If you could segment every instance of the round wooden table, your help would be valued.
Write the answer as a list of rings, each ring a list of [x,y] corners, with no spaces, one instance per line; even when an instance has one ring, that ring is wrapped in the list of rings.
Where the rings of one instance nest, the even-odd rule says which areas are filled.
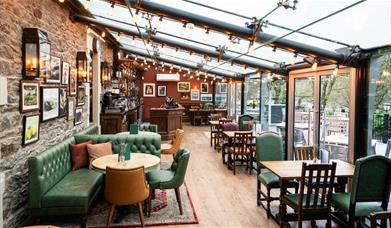
[[[109,166],[118,169],[130,169],[142,166],[144,166],[145,171],[148,172],[152,170],[157,169],[160,167],[160,158],[154,155],[142,153],[131,153],[131,159],[125,161],[121,163],[118,162],[118,154],[113,154],[100,157],[96,159],[92,162],[92,166],[93,168],[98,170],[105,171],[107,166]]]
[[[159,135],[158,133],[146,131],[139,131],[137,135]],[[128,135],[131,133],[128,131],[123,132],[117,133],[117,135]]]

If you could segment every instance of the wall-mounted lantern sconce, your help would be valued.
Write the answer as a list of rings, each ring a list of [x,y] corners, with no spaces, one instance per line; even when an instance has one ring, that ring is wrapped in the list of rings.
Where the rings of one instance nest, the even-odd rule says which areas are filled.
[[[47,33],[38,29],[34,28],[24,28],[22,42],[23,40],[22,51],[22,56],[23,64],[22,71],[23,77],[28,78],[32,78],[41,77],[46,78],[50,76],[51,47],[51,43],[48,39]]]
[[[101,62],[101,78],[102,84],[110,84],[111,80],[111,78],[110,65],[106,62]]]
[[[90,55],[85,52],[77,52],[76,60],[77,68],[77,74],[78,82],[81,83],[87,82],[88,78],[87,79],[88,71],[88,66],[90,59]]]

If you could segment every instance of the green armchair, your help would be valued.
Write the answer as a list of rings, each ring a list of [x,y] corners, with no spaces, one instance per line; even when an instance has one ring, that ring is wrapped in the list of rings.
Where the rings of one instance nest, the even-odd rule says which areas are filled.
[[[275,161],[284,160],[284,153],[282,141],[282,137],[275,132],[263,132],[261,135],[256,137],[256,152],[257,172],[258,176],[257,181],[257,204],[258,206],[262,205],[267,213],[267,217],[269,218],[271,214],[270,207],[270,202],[274,200],[279,200],[279,198],[270,196],[271,189],[275,189],[280,188],[279,179],[276,175],[269,171],[262,172],[263,167],[260,164],[261,161]],[[299,185],[297,182],[292,181],[287,184],[287,188],[295,188],[295,192],[297,193]],[[266,194],[262,191],[261,187],[261,183],[265,186],[267,190]],[[266,207],[260,202],[265,201],[267,202]]]
[[[177,152],[173,162],[170,168],[166,170],[157,170],[147,173],[147,180],[149,184],[150,190],[152,194],[155,189],[175,189],[176,196],[181,216],[183,213],[180,195],[179,187],[183,184],[185,176],[190,155],[190,153],[187,149],[183,148]],[[151,209],[151,201],[148,210],[150,215]],[[151,200],[151,195],[150,193],[150,202]]]
[[[139,126],[139,130],[141,131],[145,131],[158,133],[158,125],[154,124],[146,123],[141,124]]]
[[[239,126],[239,130],[242,131],[248,130],[248,126],[247,126],[242,122],[249,121],[253,121],[254,117],[253,117],[249,115],[243,115],[239,116],[239,121],[238,119]]]
[[[352,188],[350,193],[334,193],[331,198],[331,202],[335,209],[337,209],[349,215],[348,227],[355,227],[356,218],[369,216],[372,213],[387,211],[388,202],[389,200],[391,180],[391,159],[381,155],[373,155],[356,160],[355,169],[352,181]]]

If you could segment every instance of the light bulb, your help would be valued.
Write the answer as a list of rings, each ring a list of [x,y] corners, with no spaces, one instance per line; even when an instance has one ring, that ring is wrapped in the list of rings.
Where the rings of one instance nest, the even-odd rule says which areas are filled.
[[[179,72],[182,72],[182,67],[180,67]]]
[[[209,29],[206,29],[206,31],[204,35],[203,36],[203,40],[202,38],[203,42],[207,42],[209,38]]]
[[[229,37],[227,41],[226,46],[228,49],[232,47],[233,43],[232,42],[232,37]]]
[[[105,31],[103,31],[101,35],[104,39],[105,36]]]
[[[201,78],[197,77],[197,81],[199,81],[199,79]]]
[[[114,11],[114,5],[116,4],[112,3],[110,8],[107,14],[109,15],[107,16],[112,16]]]
[[[315,61],[312,66],[312,68],[311,66],[312,70],[316,70],[318,65],[318,63],[319,62]]]
[[[276,59],[276,47],[274,47],[272,53],[271,59],[274,60]]]
[[[87,0],[84,4],[84,8],[87,10],[89,10],[90,6],[90,0]]]
[[[187,35],[186,34],[186,23],[184,23],[181,29],[180,35],[183,36]]]
[[[90,34],[91,32],[91,28],[88,27],[87,30],[87,34]]]
[[[59,0],[60,3],[62,3],[66,0]]]
[[[333,72],[333,75],[336,76],[338,75],[339,66],[337,65]]]
[[[162,16],[156,21],[156,25],[155,26],[157,30],[160,30],[163,18]]]
[[[135,25],[137,22],[137,16],[134,12],[132,15],[132,21]]]

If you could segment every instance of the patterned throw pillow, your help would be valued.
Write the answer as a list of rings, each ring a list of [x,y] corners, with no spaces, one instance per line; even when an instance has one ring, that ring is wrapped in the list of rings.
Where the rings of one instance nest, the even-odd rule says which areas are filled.
[[[110,155],[113,154],[112,149],[112,143],[110,140],[109,142],[97,144],[90,145],[87,145],[88,155],[89,155],[90,169],[92,168],[92,163],[95,159],[106,155]]]
[[[89,141],[78,144],[70,144],[69,147],[71,155],[72,165],[72,169],[73,171],[81,168],[88,167],[89,165],[89,160],[87,150],[87,145],[92,144],[93,144],[92,140],[89,140]]]

